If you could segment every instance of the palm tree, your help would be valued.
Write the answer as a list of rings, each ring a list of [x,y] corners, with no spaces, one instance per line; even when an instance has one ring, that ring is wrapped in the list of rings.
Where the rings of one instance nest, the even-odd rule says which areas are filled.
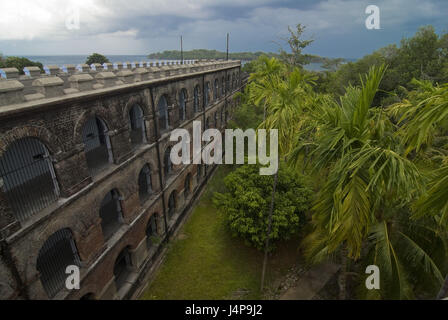
[[[372,103],[386,69],[384,66],[371,68],[367,76],[361,79],[361,88],[348,87],[344,96],[338,101],[327,99],[325,103],[313,107],[306,116],[314,119],[315,129],[309,129],[309,136],[301,134],[291,155],[291,162],[296,165],[307,146],[313,149],[304,157],[313,157],[312,166],[314,171],[325,175],[325,181],[317,196],[313,211],[313,222],[314,230],[305,240],[306,254],[312,262],[323,261],[339,252],[343,266],[340,275],[340,298],[345,299],[346,268],[347,256],[352,262],[364,257],[363,252],[375,252],[373,261],[386,270],[395,270],[400,276],[399,297],[410,297],[406,292],[410,282],[405,280],[402,270],[410,266],[423,267],[431,256],[414,241],[414,250],[419,252],[422,259],[410,264],[410,258],[404,254],[394,260],[383,259],[393,250],[391,237],[386,237],[395,225],[394,221],[397,208],[405,208],[419,193],[422,187],[422,177],[416,166],[403,155],[404,151],[400,140],[394,135],[395,127],[386,114],[381,108],[373,108]],[[401,243],[411,243],[412,237],[404,238],[405,232]],[[437,273],[434,266],[428,270]],[[402,266],[405,259],[409,264]],[[407,247],[402,244],[401,249]]]
[[[430,81],[419,81],[414,79],[412,82],[418,89],[408,94],[408,98],[390,108],[390,113],[398,118],[398,123],[402,126],[400,131],[404,144],[406,144],[408,153],[415,151],[422,157],[430,160],[435,169],[430,172],[430,180],[428,189],[417,202],[415,206],[415,218],[424,217],[430,214],[437,219],[438,223],[445,230],[448,223],[448,152],[446,145],[441,147],[435,146],[437,140],[446,139],[448,126],[448,84],[434,86]],[[444,280],[444,284],[438,295],[439,299],[448,295],[448,274]]]
[[[264,120],[259,127],[268,130],[273,129],[277,129],[279,134],[279,155],[286,157],[292,147],[291,142],[294,135],[297,130],[297,123],[301,123],[298,118],[300,108],[309,103],[314,78],[299,69],[295,69],[291,73],[287,73],[286,68],[281,62],[274,58],[261,57],[255,73],[251,74],[250,81],[247,90],[249,99],[254,105],[263,107],[264,113]],[[275,203],[275,196],[278,177],[276,172],[273,181],[273,188],[268,219],[268,226],[262,272],[261,289],[263,289],[269,246],[269,241],[271,230],[272,219]]]

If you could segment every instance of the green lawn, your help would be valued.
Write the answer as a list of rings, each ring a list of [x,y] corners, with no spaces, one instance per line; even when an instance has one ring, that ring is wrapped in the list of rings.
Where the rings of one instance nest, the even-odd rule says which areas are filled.
[[[158,272],[155,279],[142,295],[141,299],[236,299],[241,297],[235,293],[242,290],[248,290],[243,299],[261,299],[260,283],[263,254],[252,248],[246,246],[243,241],[232,237],[225,225],[222,215],[214,208],[211,202],[211,197],[214,191],[219,190],[223,187],[223,177],[229,172],[230,168],[222,165],[209,183],[205,192],[199,204],[183,227],[178,238],[171,241],[165,261]],[[268,285],[285,273],[297,260],[298,239],[294,239],[287,242],[280,243],[276,252],[270,257],[267,274]]]

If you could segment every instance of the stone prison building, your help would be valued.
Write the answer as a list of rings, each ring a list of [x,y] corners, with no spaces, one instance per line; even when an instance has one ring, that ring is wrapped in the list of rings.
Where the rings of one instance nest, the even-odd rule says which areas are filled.
[[[193,121],[201,121],[203,129],[217,128],[223,132],[238,102],[235,93],[242,90],[247,78],[241,76],[241,61],[191,60],[184,63],[149,63],[145,62],[85,65],[45,66],[45,75],[36,67],[26,67],[22,76],[16,68],[0,69],[0,299],[128,299],[134,297],[154,271],[166,248],[166,244],[182,223],[215,168],[207,165],[173,165],[170,160],[170,149],[176,142],[170,142],[170,132],[176,128],[185,128],[192,134]],[[80,271],[80,288],[72,291],[66,288],[66,268],[70,265],[78,266]]]

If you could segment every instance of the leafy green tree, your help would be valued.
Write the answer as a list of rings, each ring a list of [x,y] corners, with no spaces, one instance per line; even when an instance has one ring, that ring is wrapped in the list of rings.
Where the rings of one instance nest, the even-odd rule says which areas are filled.
[[[260,250],[264,249],[266,238],[266,231],[268,224],[268,218],[265,212],[269,212],[273,176],[265,176],[259,175],[259,165],[242,165],[223,180],[228,192],[214,194],[214,204],[225,216],[229,227],[234,235],[242,237],[246,243]],[[303,177],[286,167],[281,166],[278,173],[278,181],[275,196],[276,205],[273,215],[269,250],[274,249],[276,241],[288,239],[298,232],[301,221],[305,219],[305,214],[310,205],[311,190],[307,186]]]
[[[43,70],[43,65],[39,62],[35,62],[23,57],[10,56],[5,58],[0,59],[0,68],[16,68],[18,69],[20,74],[24,74],[23,68],[31,66],[36,66],[40,68],[42,72]]]
[[[102,64],[106,63],[110,63],[109,59],[103,55],[96,53],[94,53],[87,57],[87,58],[85,63],[89,65],[96,63]]]
[[[412,38],[403,38],[398,48],[395,44],[380,49],[354,62],[349,62],[340,66],[337,71],[321,77],[320,81],[326,90],[324,92],[339,96],[344,94],[346,85],[361,85],[358,75],[367,73],[370,67],[374,65],[379,66],[383,64],[388,65],[388,69],[384,76],[380,86],[380,91],[375,100],[375,104],[383,104],[387,105],[400,101],[394,95],[400,95],[399,87],[404,87],[408,89],[412,88],[411,80],[415,78],[423,80],[430,80],[434,82],[443,83],[448,81],[448,34],[438,36],[432,26],[426,26],[420,28]]]
[[[280,49],[280,58],[283,62],[292,67],[296,67],[303,68],[303,66],[309,63],[312,57],[311,55],[304,54],[303,50],[311,44],[315,40],[303,40],[303,33],[305,32],[306,26],[302,26],[299,22],[294,29],[289,26],[288,25],[289,37],[286,41],[288,44],[290,50],[290,54],[283,49]]]

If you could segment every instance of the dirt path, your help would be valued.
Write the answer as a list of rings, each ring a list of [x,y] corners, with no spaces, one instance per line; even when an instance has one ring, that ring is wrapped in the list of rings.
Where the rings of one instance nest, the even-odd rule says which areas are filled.
[[[280,298],[280,300],[311,300],[326,284],[339,270],[340,266],[333,263],[329,262],[314,266],[301,275],[294,286],[288,289]]]

